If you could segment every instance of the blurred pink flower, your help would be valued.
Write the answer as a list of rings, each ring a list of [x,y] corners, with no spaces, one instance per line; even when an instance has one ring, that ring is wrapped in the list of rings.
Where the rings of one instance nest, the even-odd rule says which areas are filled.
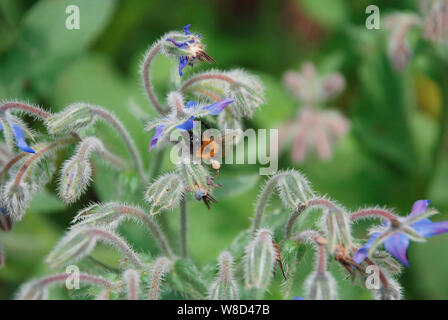
[[[314,65],[309,62],[304,63],[300,72],[290,70],[285,72],[283,79],[286,86],[299,101],[306,105],[315,105],[318,103],[325,102],[339,94],[345,87],[345,78],[339,73],[334,73],[320,77],[317,74]]]
[[[448,0],[420,0],[420,10],[424,18],[425,27],[424,32],[424,37],[427,39],[436,43],[441,43],[445,42],[448,47]]]
[[[411,49],[407,40],[407,36],[411,28],[419,24],[420,22],[420,18],[417,14],[399,13],[393,13],[388,16],[385,21],[386,27],[389,33],[388,36],[388,55],[392,65],[397,72],[402,72],[408,64],[412,55]]]
[[[279,135],[280,149],[284,148],[288,142],[292,142],[292,147],[291,156],[293,161],[297,163],[304,161],[308,152],[314,149],[322,160],[327,161],[331,159],[333,146],[339,139],[347,133],[350,127],[350,121],[336,111],[320,110],[316,109],[318,105],[322,105],[330,99],[338,95],[345,87],[345,80],[341,73],[333,73],[322,76],[318,75],[313,64],[309,62],[303,64],[301,72],[291,71],[284,72],[284,81],[285,85],[303,105],[297,118],[284,124],[280,129]]]
[[[348,132],[350,125],[350,121],[336,111],[322,110],[315,110],[310,107],[304,107],[300,112],[298,118],[283,125],[280,129],[279,136],[280,146],[281,150],[286,144],[292,140],[292,146],[291,157],[294,162],[299,163],[304,161],[308,152],[314,149],[320,158],[325,161],[329,161],[332,157],[332,149],[337,141]]]

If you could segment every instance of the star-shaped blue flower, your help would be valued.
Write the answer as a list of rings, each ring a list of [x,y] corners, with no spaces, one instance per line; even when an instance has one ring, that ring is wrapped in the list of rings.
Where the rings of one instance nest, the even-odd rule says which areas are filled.
[[[28,153],[35,153],[35,151],[26,143],[24,130],[17,124],[15,123],[11,123],[13,124],[10,124],[14,138],[16,142],[17,147],[21,150]],[[0,122],[0,130],[3,130],[3,126]]]
[[[226,106],[234,101],[231,99],[224,99],[220,101],[208,106],[203,107],[199,110],[201,110],[203,114],[205,110],[207,114],[213,115],[217,115],[223,111]],[[155,133],[151,140],[148,152],[152,150],[158,142],[161,137],[164,133],[164,128],[165,130],[166,125],[160,125],[155,128]],[[192,114],[186,121],[176,126],[177,129],[181,130],[188,131],[193,129],[195,125],[195,118]],[[185,109],[192,109],[198,107],[198,103],[191,100],[185,104]]]
[[[390,226],[383,232],[374,232],[366,243],[358,250],[354,256],[354,261],[359,264],[367,257],[372,250],[372,246],[377,246],[382,243],[385,249],[405,266],[409,266],[408,258],[406,254],[409,244],[414,232],[419,236],[423,238],[428,238],[440,234],[448,232],[448,221],[438,222],[433,222],[427,217],[435,213],[433,212],[427,212],[430,200],[419,200],[414,203],[411,213],[402,221],[398,227]]]

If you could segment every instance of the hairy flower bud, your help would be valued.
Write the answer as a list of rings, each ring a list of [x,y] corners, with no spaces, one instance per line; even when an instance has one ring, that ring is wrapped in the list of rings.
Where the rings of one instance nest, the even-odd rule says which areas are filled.
[[[110,228],[110,229],[114,230],[119,223],[123,215],[122,215],[118,204],[113,202],[103,204],[99,204],[95,203],[79,211],[72,221],[74,227],[94,226]]]
[[[247,117],[252,117],[254,110],[265,102],[264,95],[264,89],[260,80],[256,77],[242,70],[233,70],[227,73],[233,80],[234,82],[230,83],[229,87],[229,91],[226,96],[234,100],[233,104],[229,106],[229,109],[236,118]]]
[[[314,300],[337,300],[337,295],[336,282],[330,273],[326,272],[314,272],[306,278],[305,286],[306,284],[307,299]]]
[[[67,203],[71,203],[74,202],[80,198],[87,188],[90,182],[91,178],[92,169],[88,160],[83,159],[81,160],[75,157],[65,162],[61,172],[59,187],[59,195],[62,200]]]
[[[95,117],[89,105],[82,103],[74,103],[61,112],[54,114],[50,116],[46,119],[46,123],[49,133],[54,134],[69,133],[89,126],[94,123]]]
[[[46,261],[52,268],[56,268],[62,265],[80,260],[92,252],[96,245],[97,241],[103,241],[115,247],[120,252],[135,266],[141,268],[143,264],[134,252],[124,240],[113,232],[100,228],[85,227],[83,228],[75,228],[69,231],[56,246],[55,246],[46,259]]]
[[[274,267],[276,262],[277,254],[273,242],[272,232],[267,229],[259,229],[246,249],[245,264],[245,276],[246,286],[249,288],[255,288],[267,290],[272,279]]]
[[[291,170],[286,174],[278,180],[277,187],[282,201],[285,206],[289,208],[294,209],[301,205],[305,205],[310,198],[314,197],[314,193],[306,177],[299,172],[294,170]]]
[[[59,187],[59,193],[62,200],[67,203],[72,203],[79,199],[81,195],[85,192],[91,180],[92,168],[89,159],[90,153],[97,151],[104,152],[105,148],[100,140],[94,137],[89,137],[80,142],[75,153],[71,159],[65,162],[61,172]]]
[[[219,261],[219,274],[215,280],[212,284],[209,290],[209,300],[239,300],[238,288],[233,276],[233,257],[227,250],[221,253],[218,259]]]
[[[376,300],[400,300],[402,296],[402,288],[400,284],[391,276],[385,272],[383,270],[382,275],[384,280],[380,282],[380,288],[376,290],[377,289],[373,289],[373,295]]]
[[[13,179],[6,184],[4,191],[4,196],[7,206],[6,210],[11,216],[15,221],[20,221],[23,217],[31,199],[31,193],[28,184],[21,182],[17,185]]]
[[[206,168],[202,165],[198,163],[194,163],[186,159],[181,159],[178,165],[177,169],[180,175],[187,190],[193,192],[197,200],[200,200],[211,191],[209,180],[210,175]]]
[[[15,299],[18,300],[46,300],[48,297],[48,290],[46,287],[38,286],[33,282],[23,284],[16,295]]]
[[[330,253],[334,253],[337,248],[341,245],[345,248],[352,248],[352,241],[350,225],[350,219],[348,214],[342,208],[324,209],[324,214],[322,218],[323,229],[326,230],[328,242],[328,249]]]
[[[176,173],[170,173],[162,176],[149,185],[146,191],[145,195],[145,199],[151,206],[150,213],[154,215],[164,210],[171,209],[177,207],[182,199],[185,188],[182,182],[182,178]]]

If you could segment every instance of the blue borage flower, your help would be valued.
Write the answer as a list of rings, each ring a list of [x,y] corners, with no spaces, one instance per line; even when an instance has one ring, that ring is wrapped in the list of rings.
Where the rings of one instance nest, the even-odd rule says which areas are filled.
[[[13,123],[11,124],[10,124],[14,138],[16,142],[17,147],[21,150],[28,153],[35,153],[35,151],[26,143],[24,130],[18,124],[14,123]],[[3,130],[3,126],[0,122],[0,130]]]
[[[408,259],[406,253],[411,239],[419,241],[423,241],[427,238],[440,234],[448,232],[448,221],[438,222],[433,222],[428,218],[437,212],[433,210],[428,210],[430,200],[419,200],[414,203],[410,215],[400,221],[399,226],[393,226],[389,223],[381,225],[385,230],[381,232],[376,232],[372,233],[370,239],[358,250],[354,256],[354,261],[359,264],[374,251],[376,247],[383,243],[384,248],[394,257],[404,265],[409,266]]]
[[[190,36],[188,40],[181,42],[177,41],[172,38],[167,38],[166,41],[169,41],[177,47],[184,50],[187,55],[183,55],[179,56],[179,63],[178,70],[180,76],[183,76],[183,69],[188,65],[193,66],[193,62],[202,61],[209,63],[216,62],[214,59],[207,55],[203,49],[203,45],[201,42],[201,34],[198,33],[194,36],[189,30],[191,24],[189,24],[183,28],[185,35]]]
[[[187,102],[184,108],[186,112],[190,113],[188,119],[180,123],[179,124],[179,120],[174,115],[163,118],[157,123],[162,122],[160,125],[151,126],[146,130],[150,130],[150,128],[155,127],[155,133],[151,140],[148,152],[152,150],[164,134],[172,129],[176,128],[180,130],[188,131],[193,129],[195,125],[194,118],[209,115],[217,115],[224,110],[226,106],[234,101],[230,99],[224,99],[220,101],[208,106],[203,107],[199,107],[198,103],[191,101]],[[170,128],[166,130],[168,126]]]

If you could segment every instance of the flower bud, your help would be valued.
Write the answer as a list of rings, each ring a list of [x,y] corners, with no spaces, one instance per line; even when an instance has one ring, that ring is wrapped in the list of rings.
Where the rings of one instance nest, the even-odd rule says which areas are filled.
[[[21,286],[18,292],[15,297],[15,300],[46,300],[48,297],[48,290],[46,287],[38,286],[34,281],[25,284]]]
[[[20,221],[23,217],[31,199],[31,193],[29,189],[29,185],[23,182],[16,185],[13,177],[13,179],[10,180],[5,187],[4,194],[4,201],[7,205],[6,212],[8,212],[15,221]]]
[[[46,123],[49,133],[54,134],[69,133],[86,127],[94,123],[95,118],[93,113],[91,109],[87,104],[80,103],[76,103],[71,105],[64,110],[58,113],[54,114],[50,116],[46,119]]]
[[[53,268],[57,268],[62,265],[77,261],[88,255],[94,248],[96,244],[96,238],[89,233],[89,229],[83,228],[78,228],[71,231],[67,233],[53,249],[48,256],[45,261]]]
[[[202,165],[198,163],[194,163],[188,159],[181,159],[178,165],[177,169],[182,179],[186,189],[194,193],[196,199],[200,200],[210,192],[211,190],[209,183],[209,179],[210,175],[206,168]]]
[[[112,202],[108,203],[100,204],[93,204],[90,206],[79,211],[71,223],[74,223],[73,227],[81,227],[85,226],[98,227],[105,227],[114,230],[120,221],[123,216],[119,208],[119,204]]]
[[[300,205],[306,205],[307,201],[314,196],[313,192],[306,177],[297,171],[293,170],[287,174],[280,178],[277,184],[281,200],[285,206],[292,209],[296,209]]]
[[[312,300],[337,300],[337,295],[336,282],[330,273],[326,272],[315,272],[307,277],[305,285],[306,285],[307,299]]]
[[[233,258],[228,251],[224,251],[218,258],[219,262],[219,275],[212,284],[209,290],[209,300],[239,300],[238,288],[233,276]]]
[[[225,95],[235,101],[228,108],[236,118],[247,117],[252,117],[254,110],[264,103],[264,89],[262,83],[258,78],[242,70],[233,70],[227,73],[234,81],[229,87],[229,92]]]
[[[245,276],[246,286],[249,288],[255,288],[267,290],[271,281],[275,264],[277,260],[277,254],[273,242],[272,232],[267,229],[259,229],[252,240],[246,248],[245,265]]]
[[[92,170],[89,161],[86,159],[78,159],[76,156],[71,159],[65,162],[61,172],[59,187],[59,194],[61,199],[67,204],[72,203],[78,200],[85,191],[90,183]]]
[[[345,248],[352,248],[352,241],[350,225],[350,219],[348,214],[341,208],[335,208],[333,209],[326,209],[322,218],[324,231],[326,230],[328,242],[328,249],[330,253],[334,253],[340,244]]]
[[[373,290],[373,294],[375,299],[378,300],[400,300],[402,296],[402,289],[399,283],[392,277],[387,274],[388,273],[383,272],[383,276],[385,280],[385,281],[380,283],[380,288],[377,290]]]
[[[154,215],[164,210],[171,209],[177,207],[182,199],[185,188],[181,180],[181,177],[176,173],[170,173],[162,176],[149,185],[146,191],[145,195],[145,199],[151,206],[150,213]]]
[[[46,259],[46,262],[49,263],[52,268],[56,268],[62,265],[79,260],[90,254],[96,246],[97,241],[103,241],[113,246],[131,263],[138,268],[144,267],[142,263],[138,257],[125,241],[119,236],[111,231],[101,228],[85,227],[83,228],[75,228],[69,231],[55,247],[50,253]]]

